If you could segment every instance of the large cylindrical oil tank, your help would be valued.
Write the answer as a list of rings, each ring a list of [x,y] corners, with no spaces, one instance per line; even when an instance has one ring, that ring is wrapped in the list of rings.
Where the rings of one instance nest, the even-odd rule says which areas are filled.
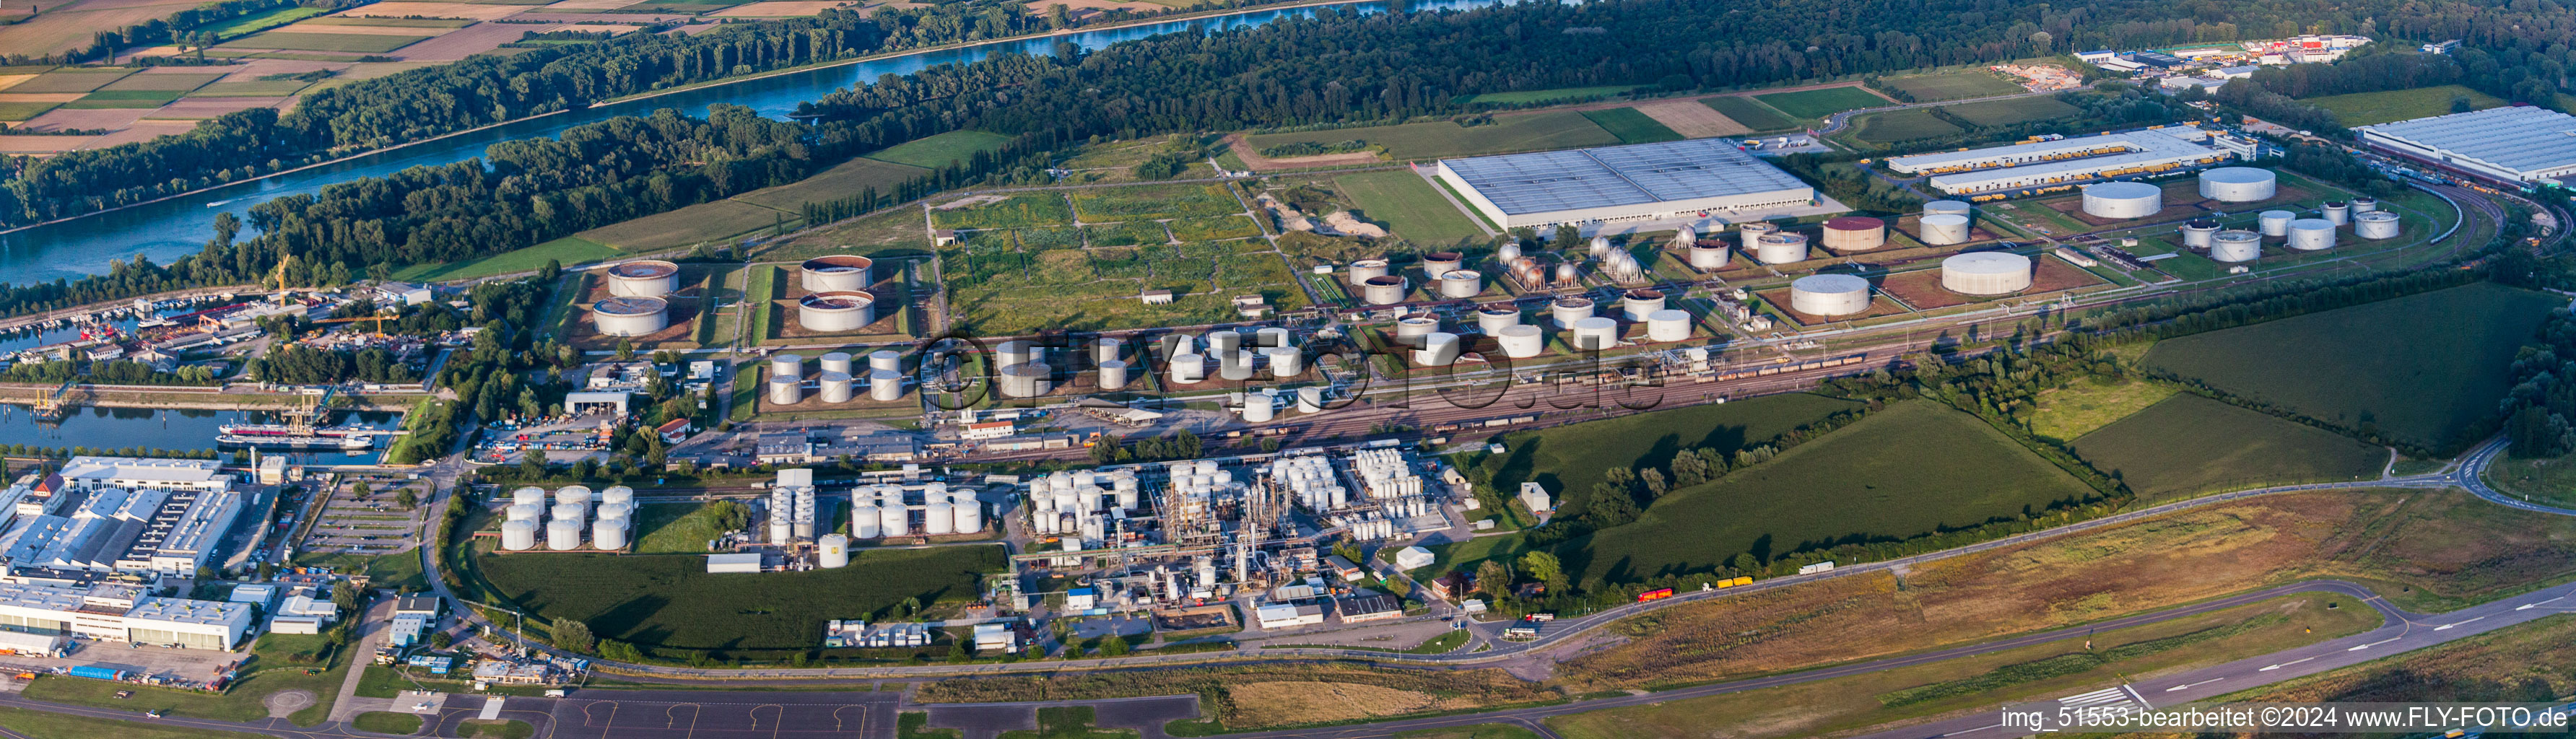
[[[1220,378],[1231,381],[1250,380],[1254,373],[1255,357],[1253,351],[1248,349],[1237,349],[1218,356]]]
[[[1248,423],[1266,423],[1275,417],[1276,406],[1272,396],[1262,393],[1250,393],[1245,396],[1240,413],[1241,419]]]
[[[1361,283],[1364,302],[1374,305],[1386,305],[1404,302],[1408,291],[1408,282],[1405,278],[1389,275],[1383,275],[1367,279]]]
[[[2400,234],[2400,217],[2396,212],[2375,210],[2359,213],[2353,217],[2355,234],[2360,238],[2378,240],[2393,238]]]
[[[1477,311],[1477,320],[1479,331],[1487,335],[1493,335],[1502,328],[1521,324],[1521,312],[1517,305],[1512,303],[1494,303],[1480,306]]]
[[[945,501],[934,501],[925,505],[923,534],[932,536],[953,534],[955,517],[951,504]]]
[[[593,548],[603,550],[619,550],[625,548],[627,531],[622,521],[602,519],[591,526],[591,538]]]
[[[1349,266],[1349,282],[1354,285],[1365,285],[1369,279],[1390,274],[1390,269],[1387,261],[1383,259],[1363,259],[1352,262]]]
[[[969,496],[960,496],[951,502],[954,519],[953,531],[958,534],[974,534],[983,532],[982,504]]]
[[[1967,216],[1972,214],[1972,204],[1964,201],[1950,200],[1937,200],[1924,203],[1921,214],[1928,215],[1940,215],[1945,214]]]
[[[1103,390],[1119,390],[1124,388],[1130,380],[1130,366],[1124,360],[1109,360],[1097,362],[1097,386]]]
[[[505,507],[505,521],[534,521],[538,520],[546,515],[546,510],[544,506],[536,504],[513,504]]]
[[[1442,324],[1439,319],[1426,315],[1401,318],[1395,326],[1394,338],[1398,342],[1407,346],[1418,346],[1425,336],[1441,330]]]
[[[1782,232],[1761,236],[1755,249],[1755,258],[1767,264],[1783,264],[1804,261],[1809,257],[1807,237],[1802,234]]]
[[[1958,293],[1973,295],[2001,295],[2027,290],[2033,283],[2033,263],[2029,257],[2007,252],[1972,252],[1948,257],[1942,261],[1942,287]]]
[[[1269,347],[1262,350],[1266,358],[1273,378],[1282,379],[1295,377],[1303,373],[1302,354],[1297,347]]]
[[[871,399],[879,402],[899,400],[903,394],[903,376],[899,371],[886,369],[874,369],[869,372],[868,380]]]
[[[659,260],[637,260],[614,265],[605,270],[610,295],[629,297],[664,297],[678,290],[678,266],[671,262]]]
[[[781,353],[770,356],[768,376],[772,378],[802,379],[804,357],[800,355],[792,353]]]
[[[1966,215],[1943,213],[1922,215],[1918,221],[1918,236],[1924,244],[1934,246],[1962,244],[1970,239],[1970,219]]]
[[[538,523],[532,520],[510,520],[503,523],[501,527],[502,540],[501,548],[508,551],[526,551],[535,547],[537,542]]]
[[[1687,312],[1676,309],[1662,309],[1651,313],[1646,317],[1648,339],[1652,342],[1663,343],[1685,341],[1691,338],[1690,318]]]
[[[837,371],[823,371],[818,378],[820,401],[827,403],[846,403],[851,401],[855,394],[855,381],[849,373]]]
[[[1791,283],[1790,308],[1796,312],[1818,316],[1838,316],[1862,313],[1868,311],[1871,301],[1871,286],[1867,279],[1850,274],[1819,274],[1798,278]]]
[[[1445,366],[1454,362],[1461,352],[1461,340],[1458,335],[1446,332],[1435,332],[1424,337],[1422,347],[1414,351],[1414,363],[1423,366]]]
[[[902,371],[902,353],[892,350],[877,350],[869,353],[867,359],[870,371],[883,370]]]
[[[1168,370],[1169,381],[1178,384],[1190,384],[1204,381],[1206,374],[1206,360],[1204,356],[1196,353],[1183,353],[1172,356]]]
[[[1464,254],[1453,251],[1442,251],[1424,254],[1422,265],[1424,272],[1427,276],[1439,276],[1464,268]]]
[[[1152,340],[1156,356],[1169,357],[1182,353],[1192,353],[1197,351],[1196,335],[1180,332],[1172,332],[1157,335]]]
[[[1092,343],[1091,350],[1092,358],[1095,363],[1122,360],[1126,345],[1126,340],[1118,337],[1099,337]]]
[[[2215,234],[2212,238],[2209,253],[2212,260],[2224,263],[2230,263],[2250,261],[2260,257],[2261,235],[2255,231],[2237,230],[2226,230]]]
[[[1319,386],[1307,386],[1299,389],[1297,395],[1297,411],[1302,414],[1321,412],[1326,399],[1326,388]]]
[[[604,506],[614,504],[634,505],[634,489],[628,486],[619,485],[609,487],[599,491],[597,500],[600,505]]]
[[[548,499],[548,492],[545,488],[537,486],[522,486],[514,490],[512,494],[512,504],[544,506]]]
[[[853,538],[864,539],[874,539],[880,536],[881,519],[882,515],[879,508],[872,504],[873,498],[865,498],[853,497],[857,502],[853,507],[850,527]]]
[[[848,537],[838,533],[821,535],[817,541],[817,550],[818,566],[825,569],[836,569],[849,566],[849,552]]]
[[[580,548],[582,535],[583,523],[576,519],[555,519],[546,524],[546,545],[549,550],[564,551]]]
[[[2286,210],[2265,210],[2258,215],[2260,233],[2264,236],[2278,238],[2287,236],[2290,223],[2298,217],[2294,212]]]
[[[2085,213],[2101,218],[2122,220],[2142,218],[2158,213],[2161,209],[2162,189],[2154,185],[2137,182],[2106,182],[2083,187],[2082,208]]]
[[[881,536],[894,537],[909,535],[910,531],[909,518],[910,512],[907,507],[900,505],[890,505],[880,507],[879,531]]]
[[[2350,218],[2350,210],[2348,202],[2338,201],[2330,201],[2323,204],[2320,209],[2320,217],[2339,226],[2348,225]]]
[[[1216,330],[1207,334],[1205,338],[1208,354],[1221,357],[1229,355],[1241,349],[1246,341],[1242,333],[1230,330]]]
[[[1001,392],[1004,397],[1017,398],[1037,397],[1045,394],[1051,390],[1050,367],[1042,363],[1029,362],[1003,367],[1000,371]]]
[[[1288,347],[1294,345],[1293,333],[1287,328],[1274,326],[1261,328],[1254,333],[1255,345],[1259,347]]]
[[[590,487],[579,485],[569,485],[557,489],[554,494],[554,499],[557,504],[572,503],[587,506],[592,502],[593,492]]]
[[[1617,345],[1619,332],[1618,324],[1615,320],[1605,317],[1592,317],[1576,321],[1573,328],[1574,347],[1579,350],[1605,350],[1613,348]]]
[[[1821,245],[1827,249],[1842,252],[1867,250],[1880,248],[1885,242],[1885,223],[1879,219],[1859,216],[1846,216],[1830,219],[1823,224]]]
[[[1551,306],[1551,318],[1560,328],[1570,329],[1575,322],[1594,315],[1595,303],[1591,299],[1578,297],[1563,297],[1553,302]]]
[[[1537,326],[1525,324],[1502,328],[1496,337],[1506,357],[1521,359],[1537,357],[1544,351],[1545,341],[1544,332]]]
[[[2270,199],[2276,195],[2277,177],[2272,171],[2253,167],[2219,167],[2202,172],[2199,176],[2199,193],[2202,197],[2223,202],[2253,202]]]
[[[2350,201],[2350,211],[2355,214],[2379,210],[2379,201],[2373,196],[2359,196]]]
[[[767,384],[768,402],[774,405],[795,405],[803,400],[802,380],[790,377],[771,377]]]
[[[1007,367],[1038,360],[1036,343],[1025,340],[1005,340],[995,345],[994,356],[994,366]]]
[[[620,297],[607,298],[594,303],[591,310],[597,332],[603,335],[624,337],[645,336],[667,328],[667,302],[659,297]]]
[[[2182,242],[2186,248],[2205,249],[2209,247],[2213,237],[2221,228],[2221,224],[2213,219],[2193,219],[2185,223],[2181,228]]]
[[[1630,322],[1644,321],[1649,314],[1665,309],[1666,297],[1663,292],[1645,288],[1628,290],[1623,296],[1622,310]]]
[[[1472,298],[1482,292],[1481,282],[1482,276],[1480,272],[1474,270],[1454,269],[1440,273],[1439,291],[1443,298],[1456,299]]]
[[[854,371],[855,363],[853,355],[846,352],[829,352],[820,356],[818,360],[818,368],[824,372],[839,372],[848,375]]]
[[[1728,247],[1721,241],[1711,240],[1695,244],[1688,248],[1688,261],[1693,268],[1705,271],[1713,271],[1726,268],[1729,264],[1731,256]]]
[[[2289,224],[2287,245],[2293,249],[2307,251],[2327,249],[2334,246],[2336,237],[2336,223],[2323,219],[2302,218],[2293,221]]]
[[[874,309],[875,298],[870,293],[852,291],[812,293],[799,299],[798,325],[808,331],[830,333],[857,331],[876,321]]]
[[[1760,237],[1779,232],[1779,226],[1766,222],[1748,222],[1738,227],[1739,242],[1738,246],[1748,254],[1758,254],[1759,241]]]
[[[872,283],[872,260],[866,257],[853,255],[830,255],[806,260],[800,267],[800,286],[807,292],[842,292],[865,291]]]

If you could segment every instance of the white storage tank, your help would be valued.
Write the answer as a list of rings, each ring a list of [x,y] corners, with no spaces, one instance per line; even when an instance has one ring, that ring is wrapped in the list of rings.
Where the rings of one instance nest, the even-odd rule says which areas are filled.
[[[1361,281],[1364,302],[1375,305],[1386,305],[1404,302],[1409,288],[1407,281],[1402,276],[1382,275]]]
[[[1425,315],[1402,318],[1395,325],[1394,338],[1398,343],[1408,346],[1419,346],[1424,337],[1441,330],[1442,326],[1440,319]]]
[[[569,503],[587,506],[593,500],[593,492],[590,487],[579,485],[570,485],[556,489],[554,498],[557,503]]]
[[[1822,231],[1822,244],[1825,248],[1839,252],[1870,250],[1879,248],[1885,244],[1885,223],[1879,219],[1859,216],[1846,216],[1830,219],[1824,223]]]
[[[537,534],[538,524],[533,520],[510,520],[503,523],[501,527],[502,542],[500,547],[507,551],[526,551],[537,546]]]
[[[2186,248],[2199,249],[2207,249],[2211,244],[2212,238],[2221,228],[2221,224],[2213,219],[2193,219],[2185,223],[2181,229],[2182,242]]]
[[[862,539],[871,539],[878,538],[881,524],[881,516],[880,509],[866,501],[873,501],[873,498],[860,498],[854,493],[854,501],[858,502],[853,506],[851,522],[852,537]]]
[[[637,260],[611,266],[604,271],[610,295],[628,297],[664,297],[678,290],[678,266],[671,262],[659,260]]]
[[[1922,215],[1918,221],[1918,236],[1924,244],[1933,246],[1963,244],[1970,240],[1970,218],[1965,215],[1944,213]]]
[[[2350,201],[2350,209],[2353,214],[2375,211],[2379,210],[2379,202],[2375,197],[2367,196],[2359,196]]]
[[[628,486],[619,485],[609,487],[600,491],[597,500],[602,505],[619,504],[634,505],[634,489]]]
[[[1240,413],[1242,420],[1247,423],[1265,423],[1273,420],[1276,407],[1272,396],[1262,393],[1250,393],[1245,396]]]
[[[774,376],[768,379],[767,388],[768,403],[775,405],[795,405],[803,400],[803,384],[798,378]]]
[[[849,565],[849,537],[836,533],[824,535],[818,538],[817,545],[818,566],[825,569],[839,569]]]
[[[1326,400],[1326,389],[1320,386],[1307,386],[1299,389],[1297,395],[1297,411],[1302,414],[1308,414],[1320,412],[1324,409],[1324,404]]]
[[[866,257],[851,255],[830,255],[807,260],[800,265],[800,286],[807,292],[841,292],[864,291],[874,282],[871,278],[872,260]]]
[[[1522,324],[1501,329],[1497,336],[1498,342],[1506,356],[1515,359],[1525,359],[1539,356],[1544,351],[1545,341],[1544,332],[1536,325]]]
[[[1303,373],[1302,354],[1298,348],[1287,346],[1262,348],[1268,364],[1272,378],[1280,379],[1293,378]]]
[[[1587,298],[1575,297],[1563,297],[1553,302],[1551,306],[1551,319],[1562,328],[1571,328],[1575,322],[1594,315],[1595,302]]]
[[[2027,290],[2032,284],[2033,262],[2026,256],[2005,252],[1973,252],[1948,257],[1942,261],[1942,286],[1953,292],[1972,295],[2001,295]]]
[[[955,520],[953,528],[954,532],[960,534],[974,534],[983,532],[983,514],[981,504],[970,497],[962,496],[952,501],[952,510]]]
[[[1461,353],[1461,341],[1458,335],[1446,332],[1436,332],[1426,336],[1421,348],[1414,351],[1414,362],[1419,365],[1428,366],[1446,366],[1454,362]]]
[[[1365,285],[1367,281],[1376,277],[1387,276],[1390,272],[1388,262],[1382,259],[1363,259],[1352,262],[1349,266],[1349,280],[1352,285]]]
[[[1478,331],[1489,336],[1506,327],[1519,324],[1521,320],[1521,312],[1515,303],[1495,303],[1480,306],[1477,311]]]
[[[882,537],[899,537],[909,535],[909,508],[899,505],[880,506],[879,532]]]
[[[1688,312],[1676,309],[1662,309],[1649,314],[1646,319],[1648,340],[1653,342],[1662,343],[1685,341],[1691,337],[1692,332]]]
[[[769,361],[769,377],[776,378],[801,379],[803,357],[797,354],[789,353],[781,353],[772,356]]]
[[[1118,361],[1122,359],[1126,344],[1124,339],[1116,337],[1099,337],[1092,345],[1093,362]]]
[[[2400,215],[2394,212],[2373,210],[2359,213],[2353,217],[2355,233],[2360,238],[2378,240],[2393,238],[2400,234]]]
[[[2199,177],[2199,193],[2202,197],[2223,202],[2255,202],[2269,199],[2276,196],[2277,177],[2272,171],[2250,167],[2221,167],[2203,171]]]
[[[932,501],[925,505],[923,534],[931,536],[954,534],[954,513],[950,504],[944,501]]]
[[[1051,390],[1051,371],[1048,365],[1035,362],[1027,362],[1004,367],[1000,371],[1000,392],[1005,398],[1026,398],[1044,395]]]
[[[1779,227],[1774,224],[1766,222],[1749,222],[1738,227],[1739,247],[1748,254],[1758,254],[1759,243],[1760,237],[1780,232]]]
[[[2261,235],[2255,231],[2235,230],[2226,230],[2218,233],[2213,237],[2209,252],[2211,260],[2226,263],[2251,261],[2260,257]]]
[[[1688,261],[1693,268],[1705,271],[1714,271],[1728,268],[1731,256],[1729,250],[1722,241],[1710,241],[1691,245],[1688,250]]]
[[[854,356],[846,352],[829,352],[820,356],[818,362],[819,369],[824,372],[838,372],[846,375],[854,373],[855,363]]]
[[[2287,236],[2290,223],[2298,217],[2294,212],[2286,210],[2265,210],[2258,215],[2260,233],[2264,236],[2278,238]]]
[[[886,370],[901,372],[902,368],[902,353],[892,350],[878,350],[868,353],[868,363],[871,371]]]
[[[546,524],[546,545],[549,550],[558,551],[566,551],[579,548],[582,536],[583,523],[577,519],[556,519]]]
[[[1798,278],[1791,283],[1790,308],[1796,312],[1818,316],[1836,316],[1857,314],[1868,311],[1871,301],[1871,285],[1865,278],[1847,274],[1819,274]]]
[[[631,527],[633,511],[631,504],[623,503],[601,503],[594,514],[595,519],[599,521],[609,521],[625,527]]]
[[[1422,258],[1422,266],[1426,275],[1443,275],[1447,272],[1462,269],[1464,265],[1464,254],[1453,251],[1442,251],[1425,254]]]
[[[535,486],[525,486],[514,489],[513,494],[513,504],[542,506],[547,503],[548,493],[543,487]]]
[[[854,399],[855,391],[855,381],[847,372],[828,370],[820,373],[818,381],[820,401],[827,403],[847,403]]]
[[[2337,226],[2347,225],[2349,221],[2349,204],[2342,201],[2330,201],[2323,204],[2320,209],[2321,217]]]
[[[1259,347],[1290,347],[1294,345],[1292,332],[1285,327],[1262,327],[1255,332],[1255,345]]]
[[[1574,347],[1578,350],[1607,350],[1615,347],[1618,343],[1619,331],[1618,323],[1614,320],[1606,317],[1592,317],[1576,321],[1573,328]]]
[[[2085,213],[2101,218],[2122,220],[2142,218],[2153,215],[2161,210],[2162,189],[2154,185],[2138,182],[2106,182],[2083,187],[2082,206]]]
[[[1627,291],[1623,296],[1622,309],[1628,320],[1632,322],[1644,321],[1648,315],[1664,309],[1666,302],[1665,294],[1654,289],[1640,288]]]
[[[2336,233],[2336,224],[2329,220],[2303,218],[2292,221],[2288,226],[2288,237],[2287,246],[2292,249],[2307,251],[2328,249],[2335,245]]]
[[[809,331],[828,333],[857,331],[875,322],[873,305],[876,299],[867,292],[847,291],[811,293],[799,300],[798,325]]]
[[[1457,299],[1473,298],[1482,292],[1481,283],[1481,273],[1474,270],[1454,269],[1440,273],[1440,293],[1444,298]]]
[[[596,329],[601,335],[626,337],[643,336],[655,333],[667,327],[667,303],[659,297],[620,297],[603,298],[592,305],[592,313]]]
[[[505,508],[505,521],[536,521],[545,515],[546,511],[542,505],[534,504],[513,504]]]
[[[1216,330],[1207,334],[1205,339],[1208,350],[1206,353],[1215,356],[1224,357],[1240,350],[1243,344],[1243,334],[1230,330]]]
[[[1804,261],[1808,258],[1807,237],[1801,234],[1783,232],[1763,235],[1759,238],[1755,251],[1755,258],[1766,264],[1783,264]]]
[[[1251,379],[1254,373],[1254,352],[1248,349],[1238,349],[1218,355],[1219,360],[1220,378],[1231,381],[1241,381]]]
[[[1097,386],[1103,390],[1121,390],[1130,380],[1130,367],[1126,362],[1119,360],[1100,361],[1097,366]]]
[[[1181,353],[1173,356],[1169,364],[1168,376],[1171,382],[1178,384],[1190,384],[1203,381],[1206,376],[1205,356],[1194,353]]]
[[[626,547],[626,529],[623,521],[603,519],[594,523],[591,527],[592,548],[603,550],[620,550]]]
[[[1922,210],[1923,215],[1938,215],[1945,214],[1967,216],[1972,215],[1972,204],[1964,201],[1948,200],[1937,200],[1924,203]]]
[[[869,391],[872,400],[881,402],[899,400],[903,394],[903,375],[898,371],[886,369],[876,369],[869,372]]]

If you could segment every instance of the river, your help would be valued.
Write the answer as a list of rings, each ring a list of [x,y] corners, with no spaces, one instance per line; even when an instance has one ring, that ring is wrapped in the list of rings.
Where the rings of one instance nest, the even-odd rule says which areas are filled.
[[[88,407],[75,408],[59,423],[37,423],[27,406],[0,403],[0,445],[22,444],[61,449],[80,447],[109,451],[132,447],[146,453],[154,449],[189,451],[215,449],[218,426],[235,422],[274,422],[273,414],[256,411]],[[375,449],[355,454],[331,450],[283,452],[298,464],[367,464],[375,462],[394,437],[381,437]],[[393,428],[399,425],[401,414],[392,412],[350,412],[342,414],[337,423],[370,425],[380,428]]]
[[[370,154],[319,167],[234,184],[185,196],[0,235],[0,281],[24,284],[106,272],[108,259],[145,256],[162,265],[199,250],[212,235],[211,220],[220,210],[245,215],[252,205],[277,197],[314,193],[331,184],[384,175],[414,166],[444,164],[478,157],[493,142],[557,136],[570,127],[668,107],[697,115],[716,103],[746,106],[765,116],[782,117],[802,102],[817,99],[835,90],[872,82],[884,75],[907,75],[935,65],[976,62],[998,51],[1049,54],[1060,40],[1091,50],[1130,40],[1200,28],[1238,29],[1263,25],[1283,17],[1304,16],[1317,7],[1355,7],[1366,13],[1383,11],[1383,0],[1247,12],[1022,40],[930,50],[907,55],[744,80],[539,117]],[[1415,4],[1420,9],[1464,9],[1496,5],[1502,0],[1446,0]]]

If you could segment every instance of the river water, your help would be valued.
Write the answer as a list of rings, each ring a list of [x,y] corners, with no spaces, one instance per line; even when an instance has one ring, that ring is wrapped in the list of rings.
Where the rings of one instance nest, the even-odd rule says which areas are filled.
[[[37,423],[26,405],[0,404],[0,445],[22,444],[61,449],[80,447],[110,451],[132,447],[145,451],[156,449],[184,451],[215,449],[218,426],[236,422],[274,422],[273,414],[256,411],[86,407],[74,409],[58,423]],[[364,464],[376,461],[392,437],[381,437],[375,449],[355,454],[332,450],[294,451],[268,451],[263,454],[287,454],[293,462],[304,464]],[[343,412],[337,423],[371,425],[381,429],[398,426],[401,414],[390,412]]]
[[[481,156],[486,147],[499,141],[558,136],[567,128],[623,115],[640,115],[665,107],[701,115],[708,105],[722,103],[750,107],[764,116],[783,117],[799,104],[842,88],[871,83],[883,75],[907,75],[931,66],[974,62],[1000,51],[1050,55],[1060,39],[1087,49],[1195,28],[1227,30],[1259,26],[1284,17],[1303,17],[1314,7],[1249,11],[1228,15],[939,50],[704,87],[676,93],[544,116],[367,155],[320,167],[230,185],[195,194],[0,235],[0,281],[23,284],[106,272],[109,259],[145,256],[163,264],[199,250],[212,235],[211,220],[219,210],[244,215],[251,206],[276,197],[314,193],[331,184],[384,175],[414,166],[452,163]],[[1415,3],[1418,9],[1467,9],[1498,4],[1502,0],[1447,0]],[[1373,0],[1332,6],[1380,13],[1385,2]]]

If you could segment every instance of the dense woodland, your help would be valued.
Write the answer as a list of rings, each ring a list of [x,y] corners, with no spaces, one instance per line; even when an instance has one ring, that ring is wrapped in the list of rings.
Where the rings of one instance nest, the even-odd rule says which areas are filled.
[[[246,369],[252,379],[263,382],[298,385],[334,384],[353,380],[380,383],[413,383],[421,379],[418,373],[384,349],[374,348],[351,352],[292,345],[274,350],[248,361]]]

